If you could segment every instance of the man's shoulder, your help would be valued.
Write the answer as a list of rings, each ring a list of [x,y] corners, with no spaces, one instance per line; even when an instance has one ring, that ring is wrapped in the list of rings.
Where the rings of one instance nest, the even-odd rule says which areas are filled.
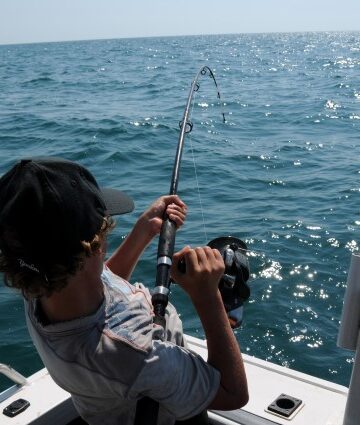
[[[153,314],[150,294],[144,286],[136,284],[132,285],[128,282],[120,277],[112,273],[108,268],[104,268],[102,278],[104,286],[105,304],[105,317],[104,326],[102,331],[107,344],[114,345],[123,343],[134,349],[145,353],[150,350],[154,327],[153,320]]]

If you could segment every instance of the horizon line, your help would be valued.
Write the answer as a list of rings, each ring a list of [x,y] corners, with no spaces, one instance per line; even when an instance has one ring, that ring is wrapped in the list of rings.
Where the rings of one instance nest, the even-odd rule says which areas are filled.
[[[232,35],[245,35],[252,34],[250,35],[271,34],[295,34],[304,33],[302,34],[311,33],[349,33],[360,32],[360,30],[306,30],[304,31],[296,30],[294,31],[272,31],[258,32],[260,31],[233,33],[234,32],[226,33],[216,33],[194,34],[172,35],[155,35],[145,36],[147,35],[139,36],[127,36],[96,38],[86,38],[63,40],[40,41],[18,42],[12,42],[0,43],[0,46],[12,46],[19,45],[40,44],[76,42],[93,41],[119,40],[124,39],[140,39],[144,38],[148,39],[153,38],[161,38],[184,37],[211,36]]]

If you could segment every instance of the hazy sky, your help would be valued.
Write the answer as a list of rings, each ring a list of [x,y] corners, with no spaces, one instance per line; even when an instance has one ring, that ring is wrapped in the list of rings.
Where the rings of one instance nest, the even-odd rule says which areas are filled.
[[[0,44],[49,41],[150,36],[260,32],[314,31],[360,30],[360,0],[175,0],[4,0],[0,0]]]

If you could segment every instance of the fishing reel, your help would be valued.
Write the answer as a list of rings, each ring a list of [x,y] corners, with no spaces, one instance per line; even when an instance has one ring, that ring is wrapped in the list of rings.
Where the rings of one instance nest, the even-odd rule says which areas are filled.
[[[250,289],[247,283],[250,275],[250,271],[248,259],[246,255],[247,247],[245,243],[241,240],[231,236],[215,238],[209,242],[208,246],[219,251],[224,260],[225,270],[219,284],[219,288],[222,298],[229,320],[230,324],[233,329],[237,328],[241,325],[243,318],[243,304],[250,296]]]

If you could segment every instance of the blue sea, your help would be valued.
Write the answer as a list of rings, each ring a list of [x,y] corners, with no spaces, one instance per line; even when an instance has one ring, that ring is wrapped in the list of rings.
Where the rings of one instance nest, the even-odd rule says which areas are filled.
[[[178,192],[189,207],[187,222],[177,234],[176,247],[203,245],[217,236],[232,235],[245,240],[249,249],[251,299],[246,303],[243,326],[235,333],[244,353],[348,386],[354,354],[337,347],[336,342],[351,253],[357,251],[360,227],[360,33],[322,33],[244,34],[101,40],[0,46],[0,174],[4,173],[18,158],[42,155],[59,156],[80,162],[91,170],[101,185],[119,188],[128,192],[137,201],[134,213],[119,218],[110,239],[110,252],[122,241],[141,212],[160,195],[168,193],[179,133],[179,128],[191,83],[200,68],[206,64],[213,70],[222,94],[219,101],[211,78],[203,75],[191,109],[193,131],[186,137],[180,175]],[[10,364],[26,376],[43,367],[25,328],[22,298],[0,284],[0,362]],[[172,286],[171,300],[181,315],[186,333],[200,337],[205,336],[189,298],[176,286]],[[153,241],[142,257],[132,279],[153,287],[155,279],[157,240]],[[10,385],[10,381],[1,378],[0,390]],[[222,122],[222,111],[227,123]]]

